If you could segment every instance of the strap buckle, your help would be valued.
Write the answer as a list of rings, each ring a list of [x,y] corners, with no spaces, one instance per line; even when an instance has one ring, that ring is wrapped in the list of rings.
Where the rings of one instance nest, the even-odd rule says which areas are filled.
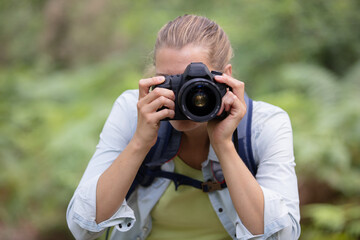
[[[201,183],[201,187],[203,192],[212,192],[217,190],[221,190],[222,188],[221,183],[213,181],[206,181],[208,182],[203,182]]]

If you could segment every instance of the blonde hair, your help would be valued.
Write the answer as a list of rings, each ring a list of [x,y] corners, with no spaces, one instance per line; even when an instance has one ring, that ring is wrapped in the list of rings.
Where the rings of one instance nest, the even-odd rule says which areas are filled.
[[[229,39],[223,30],[219,25],[205,17],[193,15],[183,15],[169,22],[161,28],[158,34],[154,50],[154,64],[156,61],[156,54],[159,49],[164,47],[169,48],[180,49],[188,45],[203,47],[206,51],[208,55],[207,58],[212,67],[219,71],[223,71],[233,55],[233,53]]]

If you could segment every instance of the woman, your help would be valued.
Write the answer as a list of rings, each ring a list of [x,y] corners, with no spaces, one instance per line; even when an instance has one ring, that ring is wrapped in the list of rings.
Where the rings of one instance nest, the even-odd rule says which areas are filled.
[[[70,230],[77,239],[95,239],[109,227],[115,226],[111,239],[297,239],[300,234],[300,225],[299,202],[292,142],[292,131],[289,118],[283,110],[269,104],[253,101],[252,140],[253,152],[257,166],[257,173],[254,177],[239,156],[232,141],[232,134],[246,113],[247,107],[244,100],[244,83],[233,78],[231,64],[232,50],[227,36],[217,24],[207,18],[191,15],[186,15],[169,22],[159,31],[154,53],[156,77],[139,80],[139,90],[126,91],[117,99],[101,134],[97,148],[68,207],[67,219]],[[181,145],[176,158],[165,163],[161,168],[194,177],[203,180],[212,175],[210,165],[214,160],[220,163],[227,185],[227,189],[210,193],[205,193],[189,186],[180,186],[177,192],[168,179],[157,179],[148,187],[138,187],[126,202],[125,197],[143,160],[157,139],[160,119],[173,118],[175,113],[175,93],[169,89],[159,88],[149,91],[150,87],[164,82],[164,75],[182,74],[187,66],[193,62],[203,62],[210,70],[223,71],[223,75],[214,77],[217,82],[224,83],[233,89],[224,95],[219,113],[228,112],[227,117],[220,121],[196,122],[188,120],[170,120],[172,127],[181,132]]]

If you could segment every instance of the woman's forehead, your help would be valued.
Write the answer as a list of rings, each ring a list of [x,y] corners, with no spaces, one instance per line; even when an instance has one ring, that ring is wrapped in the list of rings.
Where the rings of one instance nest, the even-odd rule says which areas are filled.
[[[207,63],[209,62],[207,58],[207,52],[205,48],[199,47],[190,46],[186,46],[180,49],[170,48],[161,48],[156,52],[155,65],[157,75],[167,75],[182,74],[187,66],[192,62],[202,62],[207,65],[207,66],[211,71],[212,67]]]

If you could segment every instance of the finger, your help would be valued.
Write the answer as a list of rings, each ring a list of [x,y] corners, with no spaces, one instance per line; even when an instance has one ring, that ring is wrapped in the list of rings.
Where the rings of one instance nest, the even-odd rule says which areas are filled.
[[[156,111],[162,108],[163,107],[165,107],[169,109],[174,110],[175,108],[175,103],[174,101],[163,96],[159,96],[161,97],[157,98],[146,106],[145,107],[146,110],[144,111],[152,112]]]
[[[215,76],[215,80],[220,83],[223,83],[227,85],[232,88],[232,91],[241,101],[244,100],[244,94],[245,84],[242,82],[229,76],[230,75],[222,74],[224,75],[219,75]]]
[[[223,97],[221,102],[221,106],[219,111],[217,115],[221,115],[223,111],[228,111],[229,107],[228,106],[229,103],[228,96],[230,94],[226,93]]]
[[[224,104],[224,108],[226,112],[229,112],[232,106],[237,99],[235,98],[237,98],[233,93],[229,92],[225,95],[225,96],[223,100]]]
[[[155,88],[154,90],[149,93],[145,96],[139,99],[138,104],[140,107],[142,106],[150,103],[160,96],[164,96],[174,101],[175,101],[175,95],[173,91],[168,89],[162,88]]]
[[[220,116],[222,113],[224,109],[224,103],[222,100],[221,106],[217,114],[217,116]]]
[[[218,114],[219,116],[222,112],[223,111],[230,112],[232,108],[239,108],[240,106],[240,101],[237,96],[233,93],[229,91],[224,95],[224,96],[222,99],[222,104],[220,110]]]
[[[175,101],[175,95],[173,91],[168,89],[162,88],[156,88],[140,100],[143,104],[149,104],[155,100],[156,99],[162,96],[167,98],[173,101]]]
[[[157,119],[155,120],[159,121],[166,118],[170,118],[170,119],[174,118],[175,114],[175,111],[171,109],[166,109],[168,108],[164,109],[163,109],[154,113],[153,115],[154,119]]]
[[[158,76],[154,77],[145,79],[141,79],[139,82],[139,99],[144,97],[145,96],[149,93],[149,90],[151,86],[160,84],[164,82],[165,80],[164,76]]]

